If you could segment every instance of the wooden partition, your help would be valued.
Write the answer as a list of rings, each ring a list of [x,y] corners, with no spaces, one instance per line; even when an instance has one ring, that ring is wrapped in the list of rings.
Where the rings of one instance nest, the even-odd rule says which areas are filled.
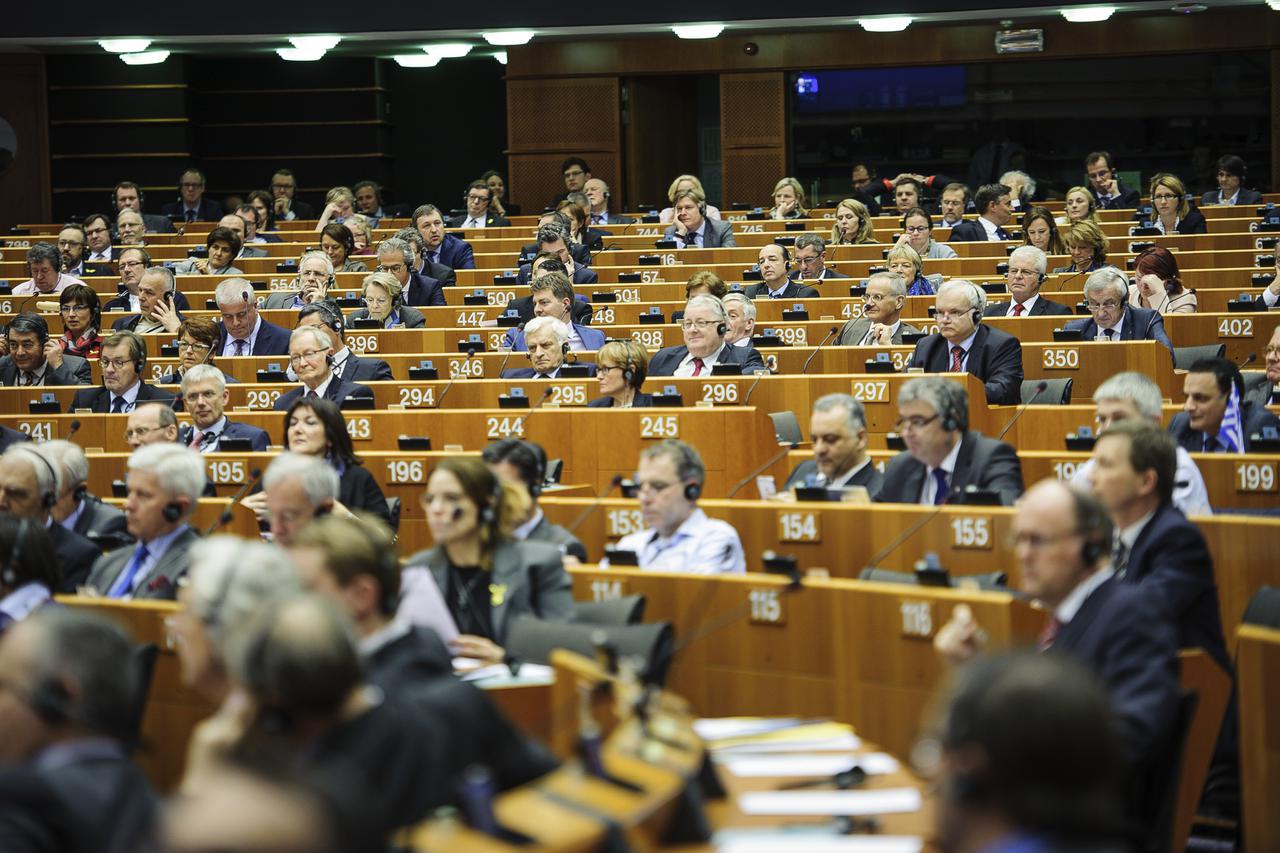
[[[1276,793],[1280,788],[1280,719],[1276,709],[1280,707],[1280,629],[1256,625],[1241,625],[1236,634],[1237,644],[1236,672],[1240,717],[1240,760],[1242,791],[1242,817],[1245,851],[1280,850],[1280,809],[1276,809]]]

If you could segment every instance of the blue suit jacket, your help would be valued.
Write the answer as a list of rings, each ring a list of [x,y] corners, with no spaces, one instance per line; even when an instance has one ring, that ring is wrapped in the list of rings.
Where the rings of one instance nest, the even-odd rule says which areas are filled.
[[[598,276],[593,270],[581,265],[575,264],[575,268],[572,280],[573,284],[594,284],[598,283]],[[523,264],[519,267],[518,278],[518,285],[525,286],[529,285],[531,274],[531,264]]]
[[[573,327],[583,342],[585,349],[593,351],[597,350],[605,344],[606,336],[602,331],[574,323]],[[510,347],[513,351],[520,352],[528,351],[522,326],[509,329],[503,343]]]
[[[965,220],[953,226],[946,242],[988,242],[989,238],[985,229],[981,223],[976,220]]]
[[[252,449],[259,452],[266,451],[270,443],[268,434],[260,428],[247,424],[227,420],[219,438],[242,439],[250,440]],[[179,432],[179,444],[190,445],[194,429],[192,425],[182,426]]]
[[[289,348],[290,331],[267,321],[263,318],[250,355],[256,356],[277,355],[287,355]],[[224,324],[219,320],[220,337],[215,355],[221,355],[227,342],[227,332]]]
[[[523,368],[510,368],[503,371],[500,378],[508,379],[529,379],[537,377],[535,370],[531,367]],[[575,364],[580,364],[586,367],[588,372],[588,376],[595,376],[597,368],[595,364],[591,362],[569,362]]]
[[[1242,403],[1241,413],[1244,444],[1244,452],[1252,452],[1252,434],[1261,432],[1264,427],[1270,426],[1280,429],[1280,419],[1264,407],[1256,405],[1254,401],[1245,399]],[[1203,452],[1205,435],[1202,431],[1191,429],[1187,412],[1178,412],[1170,422],[1168,432],[1177,444],[1190,452],[1198,453]]]
[[[1023,374],[1020,341],[1006,332],[984,324],[978,326],[976,338],[970,348],[965,370],[983,380],[988,403],[995,405],[1016,405],[1020,403]],[[918,341],[909,366],[923,368],[926,372],[937,373],[949,371],[951,362],[950,345],[940,334],[934,333]]]
[[[1156,310],[1126,305],[1124,316],[1121,323],[1120,340],[1157,340],[1168,348],[1172,354],[1173,346],[1165,330],[1162,316]],[[1066,322],[1063,328],[1080,330],[1085,341],[1091,341],[1098,335],[1098,326],[1092,317]]]
[[[406,289],[402,292],[401,299],[404,304],[412,306],[446,306],[442,282],[438,279],[415,272],[410,272],[410,280]]]
[[[446,234],[438,250],[438,262],[455,270],[462,269],[475,269],[475,263],[473,249],[469,243],[453,234]]]
[[[758,350],[750,346],[740,347],[729,345],[723,349],[718,364],[731,364],[739,366],[743,375],[751,375],[756,369],[765,369],[763,359]],[[648,369],[648,376],[673,376],[675,371],[688,354],[688,349],[684,344],[664,348],[655,353],[650,362]],[[710,376],[709,372],[705,375]]]

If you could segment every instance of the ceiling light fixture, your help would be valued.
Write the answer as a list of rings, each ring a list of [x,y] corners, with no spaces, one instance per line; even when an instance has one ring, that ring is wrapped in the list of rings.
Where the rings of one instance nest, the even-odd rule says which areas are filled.
[[[482,34],[487,43],[494,46],[511,46],[527,44],[534,36],[535,32],[531,30],[508,30],[510,31],[486,32]]]
[[[1266,0],[1267,4],[1271,9],[1276,11],[1280,11],[1280,0]]]
[[[725,27],[723,23],[709,23],[705,24],[673,25],[670,30],[681,39],[710,39],[715,38],[721,34]]]
[[[326,51],[334,48],[341,42],[341,37],[334,35],[309,35],[289,37],[289,41],[297,49],[305,51]]]
[[[1107,21],[1116,11],[1116,7],[1108,6],[1090,6],[1086,7],[1065,8],[1061,10],[1061,15],[1068,21],[1074,23],[1086,23]]]
[[[455,58],[459,58],[467,56],[472,49],[472,45],[465,43],[444,43],[439,44],[423,46],[422,50],[429,55],[438,57],[442,59]]]
[[[400,54],[392,57],[396,63],[402,67],[411,68],[423,68],[436,66],[440,62],[440,57],[423,54]]]
[[[856,19],[858,23],[865,31],[880,33],[904,31],[914,20],[909,16],[891,16],[889,17],[867,18]]]
[[[492,54],[493,58],[502,64],[506,65],[508,61],[508,55],[506,51],[497,51]]]
[[[280,58],[289,61],[301,62],[316,61],[320,59],[325,55],[326,51],[318,49],[284,48],[278,48],[276,51]]]
[[[99,45],[107,52],[120,54],[144,52],[151,45],[151,40],[136,38],[127,38],[123,39],[112,39],[98,41]]]
[[[170,52],[166,50],[156,50],[158,51],[137,52],[120,54],[121,60],[129,65],[150,65],[162,63],[169,57]]]

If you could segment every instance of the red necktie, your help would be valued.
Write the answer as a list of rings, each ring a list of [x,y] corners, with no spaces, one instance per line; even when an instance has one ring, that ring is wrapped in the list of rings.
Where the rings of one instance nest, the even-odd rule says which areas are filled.
[[[1023,312],[1024,308],[1022,304],[1015,302],[1012,307],[1013,315],[1014,317],[1020,316]]]
[[[963,372],[963,365],[964,349],[959,346],[953,346],[951,351],[952,357],[950,372]]]
[[[1051,616],[1046,622],[1045,626],[1038,638],[1038,642],[1037,647],[1039,651],[1043,652],[1051,648],[1063,624],[1055,616]]]
[[[692,376],[696,377],[700,375],[704,366],[704,363],[702,359],[698,357],[694,357],[692,361],[694,368]]]

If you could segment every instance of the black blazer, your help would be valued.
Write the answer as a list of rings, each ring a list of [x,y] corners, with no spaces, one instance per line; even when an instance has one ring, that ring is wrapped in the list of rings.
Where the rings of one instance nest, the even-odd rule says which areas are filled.
[[[743,375],[751,375],[756,369],[765,369],[764,361],[758,350],[751,346],[741,347],[726,345],[721,352],[719,363],[739,366]],[[688,354],[688,349],[684,344],[662,348],[651,358],[648,370],[648,376],[671,376]],[[709,370],[706,375],[710,376]]]
[[[1236,205],[1255,205],[1262,203],[1262,193],[1241,187],[1238,192]],[[1201,206],[1218,205],[1222,204],[1222,190],[1211,190],[1203,194],[1200,202]]]
[[[64,353],[62,365],[56,369],[46,363],[44,386],[60,386],[89,385],[91,381],[91,367],[86,359]],[[19,372],[11,356],[2,356],[0,360],[0,386],[16,386],[18,382]]]
[[[536,371],[531,367],[524,367],[522,368],[509,368],[503,371],[500,378],[519,379],[529,379],[537,377]],[[567,364],[579,364],[587,368],[587,376],[595,376],[597,373],[597,366],[592,362],[579,361],[581,362],[564,362]]]
[[[1253,400],[1242,400],[1241,415],[1243,423],[1242,430],[1244,442],[1244,453],[1252,452],[1252,438],[1253,434],[1262,432],[1263,428],[1270,426],[1280,430],[1280,418],[1263,407],[1257,406]],[[1179,412],[1172,418],[1167,431],[1177,444],[1190,452],[1198,453],[1203,451],[1205,435],[1202,431],[1191,429],[1187,412]]]
[[[335,378],[326,389],[324,397],[340,406],[342,401],[350,397],[373,397],[373,390],[362,384],[348,382]],[[302,397],[307,390],[304,385],[299,386],[281,395],[273,406],[275,411],[287,411],[294,401]]]
[[[736,247],[736,242],[731,222],[711,219],[705,219],[705,227],[703,231],[703,241],[698,247],[705,248]],[[677,225],[673,224],[664,229],[664,239],[675,239],[683,243],[682,239],[677,233]]]
[[[573,323],[579,325],[589,325],[593,315],[592,305],[584,297],[576,295],[571,307]],[[526,323],[534,318],[532,296],[522,296],[508,302],[507,309],[517,311],[522,324]]]
[[[68,408],[68,413],[73,413],[78,409],[88,408],[95,413],[110,413],[112,393],[102,386],[78,390]],[[175,395],[142,381],[135,402],[135,406],[141,404],[149,402],[159,402],[172,405]]]
[[[363,510],[379,516],[389,527],[393,527],[390,510],[385,496],[377,482],[365,467],[359,464],[352,464],[347,466],[340,476],[339,501],[352,510]]]
[[[964,433],[950,484],[952,494],[962,492],[969,486],[998,494],[1003,505],[1011,505],[1024,491],[1020,461],[1013,447],[974,431]],[[902,451],[886,465],[881,489],[875,498],[878,502],[901,503],[918,503],[928,474],[927,466],[913,457],[909,452]]]
[[[817,298],[821,295],[817,288],[800,284],[795,281],[789,281],[779,298],[784,299],[794,299]],[[751,299],[764,298],[771,298],[767,284],[763,283],[751,284],[746,289],[746,296]]]
[[[572,279],[572,284],[598,284],[598,274],[582,264],[575,263],[574,273]],[[522,287],[526,286],[530,283],[532,264],[522,264],[519,268],[517,278],[517,284]]]
[[[290,330],[284,328],[271,323],[263,318],[250,354],[254,356],[281,355],[288,355],[289,346]],[[222,354],[227,342],[228,335],[224,324],[220,320],[218,324],[220,335],[215,356]]]
[[[446,234],[437,250],[438,263],[454,270],[475,268],[474,253],[469,243],[454,234]]]
[[[1117,180],[1117,192],[1116,196],[1106,201],[1101,199],[1096,188],[1090,183],[1088,187],[1099,209],[1136,209],[1140,203],[1140,193],[1137,189],[1125,187],[1122,182]]]
[[[1207,224],[1204,216],[1197,208],[1191,207],[1186,216],[1180,219],[1175,229],[1176,233],[1181,234],[1202,234],[1207,233]]]
[[[12,445],[23,442],[28,442],[31,440],[29,435],[18,430],[15,430],[8,427],[0,426],[0,453],[2,453]]]
[[[976,220],[965,220],[953,226],[946,242],[985,242],[990,241],[986,231],[982,224]]]
[[[383,693],[390,696],[428,681],[452,677],[452,655],[435,631],[425,627],[412,627],[408,633],[379,648],[367,660],[367,676],[370,683],[382,689]]]
[[[486,228],[493,227],[509,227],[511,224],[509,220],[504,217],[492,213],[488,213],[485,219]],[[448,219],[447,227],[454,228],[462,228],[464,223],[471,217],[465,213]]]
[[[848,481],[846,485],[864,486],[873,501],[883,487],[883,476],[874,464],[867,464]],[[804,461],[794,469],[783,486],[783,491],[804,485],[807,478],[818,471],[816,460],[810,459]]]
[[[103,549],[87,538],[55,522],[47,528],[54,546],[58,561],[58,593],[73,594],[77,588],[85,583],[94,563],[103,553]]]
[[[1029,312],[1026,312],[1024,316],[1073,316],[1074,312],[1067,305],[1047,299],[1043,295],[1039,295]],[[988,304],[984,313],[984,317],[1003,317],[1010,308],[1012,301]]]
[[[966,363],[968,372],[976,376],[984,382],[988,404],[995,405],[1016,405],[1020,403],[1023,374],[1020,343],[1017,338],[999,329],[980,324]],[[951,362],[950,343],[938,333],[926,336],[917,343],[909,367],[917,367],[931,373],[948,372]]]
[[[632,404],[632,408],[647,407],[653,407],[653,395],[641,392],[637,392],[633,398]],[[603,397],[592,400],[588,403],[588,407],[597,408],[610,408],[614,407],[614,401],[612,397]]]
[[[441,306],[446,305],[442,282],[438,279],[415,272],[411,272],[408,286],[401,292],[401,300],[404,304],[414,306]]]
[[[104,503],[95,496],[86,496],[84,508],[73,527],[74,532],[88,539],[105,552],[134,543],[134,537],[128,533],[126,518],[120,509],[112,505]]]
[[[583,563],[587,562],[587,555],[585,547],[582,542],[565,528],[548,520],[545,515],[526,537],[526,541],[532,541],[543,542],[561,548],[565,553],[573,556]]]
[[[102,313],[132,310],[128,292],[120,294],[103,305]],[[190,305],[185,295],[180,291],[175,291],[173,301],[174,308],[180,312],[190,310]]]
[[[1168,348],[1172,354],[1173,346],[1165,330],[1162,316],[1157,310],[1131,306],[1126,303],[1120,329],[1120,340],[1157,340]],[[1064,329],[1075,329],[1081,331],[1083,339],[1087,341],[1093,340],[1098,335],[1098,327],[1092,316],[1068,322],[1064,325]]]
[[[197,221],[206,222],[216,222],[225,214],[222,204],[207,197],[203,196],[197,210]],[[179,198],[162,206],[161,213],[166,217],[175,216],[185,220],[185,213],[184,202]]]
[[[382,359],[358,356],[351,352],[344,361],[339,379],[343,382],[352,384],[370,381],[390,381],[394,379],[392,371],[388,363]]]

